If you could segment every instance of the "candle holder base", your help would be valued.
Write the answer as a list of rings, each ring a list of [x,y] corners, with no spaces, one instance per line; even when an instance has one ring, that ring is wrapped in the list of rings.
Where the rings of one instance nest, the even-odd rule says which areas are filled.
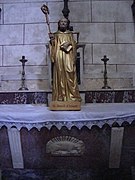
[[[111,89],[111,87],[107,86],[103,86],[102,89]]]
[[[17,90],[30,90],[26,87],[22,87]]]

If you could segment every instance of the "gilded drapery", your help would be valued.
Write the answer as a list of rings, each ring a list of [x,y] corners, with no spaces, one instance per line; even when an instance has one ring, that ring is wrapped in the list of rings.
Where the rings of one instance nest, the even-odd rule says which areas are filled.
[[[76,42],[74,39],[73,34],[69,31],[68,30],[64,32],[58,31],[55,33],[54,34],[54,39],[55,40],[51,41],[50,52],[51,59],[54,64],[53,67],[53,79],[52,96],[52,100],[55,101],[81,101],[81,100],[78,87],[76,73]],[[63,44],[69,44],[64,51],[63,47]]]

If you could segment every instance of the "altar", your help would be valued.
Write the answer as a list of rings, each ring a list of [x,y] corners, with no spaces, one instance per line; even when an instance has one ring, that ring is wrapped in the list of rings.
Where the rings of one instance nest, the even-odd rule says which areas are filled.
[[[0,150],[1,168],[3,170],[12,169],[42,169],[49,170],[53,169],[57,170],[64,169],[64,171],[68,169],[76,170],[91,169],[99,169],[103,171],[106,169],[131,169],[135,157],[132,151],[135,143],[134,136],[135,128],[134,124],[135,120],[135,103],[88,103],[81,106],[81,111],[49,111],[47,104],[0,104],[0,142],[1,146]]]

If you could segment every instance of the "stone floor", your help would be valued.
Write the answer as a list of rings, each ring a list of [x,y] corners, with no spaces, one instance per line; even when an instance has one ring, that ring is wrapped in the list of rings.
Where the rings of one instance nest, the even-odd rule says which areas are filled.
[[[130,171],[126,170],[114,169],[109,170],[109,169],[102,171],[95,171],[86,169],[82,170],[73,170],[69,169],[67,170],[63,169],[57,170],[19,170],[13,170],[9,169],[7,170],[3,170],[2,173],[2,180],[132,180],[131,176]]]

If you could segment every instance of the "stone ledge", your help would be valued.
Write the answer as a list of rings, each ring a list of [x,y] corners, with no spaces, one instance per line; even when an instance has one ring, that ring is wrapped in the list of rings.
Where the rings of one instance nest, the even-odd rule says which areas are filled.
[[[25,92],[21,91],[18,91],[14,92],[0,92],[0,104],[47,104],[47,93],[45,92],[38,92],[34,91],[36,92],[23,91]]]
[[[135,90],[133,89],[124,89],[119,90],[109,89],[105,90],[101,89],[103,90],[87,91],[85,93],[85,103],[128,103],[135,102]]]
[[[81,96],[83,96],[83,103],[134,103],[135,101],[135,89],[100,89],[98,90],[86,90],[80,91]],[[27,91],[0,91],[0,104],[47,104],[47,106],[49,101],[50,103],[50,97],[52,93],[52,91],[50,90],[29,91],[29,90]]]

